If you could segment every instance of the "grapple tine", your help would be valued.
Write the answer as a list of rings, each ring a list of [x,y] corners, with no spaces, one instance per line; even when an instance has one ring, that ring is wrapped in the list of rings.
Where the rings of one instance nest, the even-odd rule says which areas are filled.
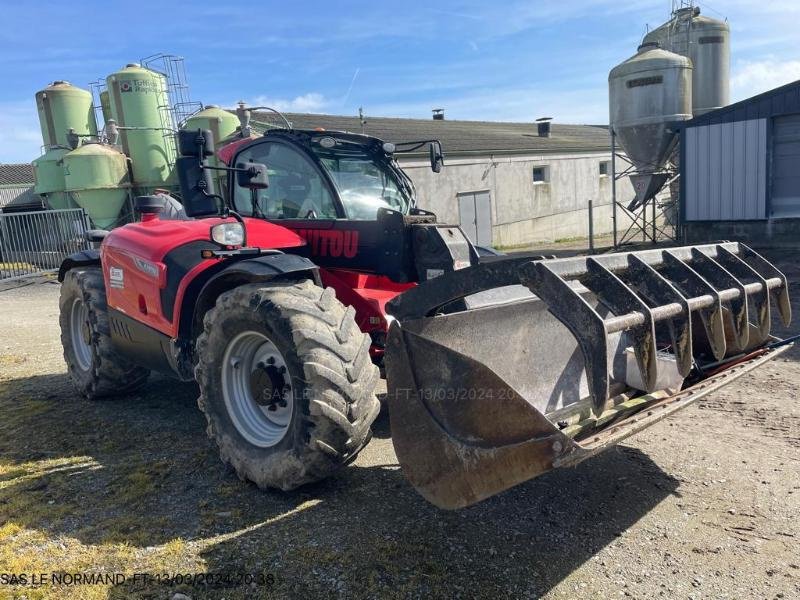
[[[716,360],[721,360],[727,352],[725,336],[722,305],[719,293],[696,271],[690,267],[671,252],[665,249],[662,255],[664,263],[661,271],[680,289],[688,296],[696,299],[706,295],[713,299],[710,306],[698,310],[711,351]]]
[[[788,326],[791,321],[791,306],[788,289],[788,281],[785,275],[771,263],[764,258],[759,254],[747,246],[739,244],[740,259],[741,258],[760,273],[772,280],[779,280],[779,284],[775,286],[771,286],[770,292],[776,304],[784,326]]]
[[[521,282],[547,304],[549,311],[567,327],[576,339],[583,354],[587,378],[592,401],[592,410],[597,416],[601,413],[609,393],[609,367],[606,348],[607,334],[603,318],[586,301],[580,294],[576,294],[560,276],[552,271],[546,262],[531,262],[521,266],[519,273]]]
[[[652,311],[631,289],[613,273],[594,258],[588,258],[586,262],[588,269],[588,275],[580,281],[595,294],[603,304],[613,311],[616,316],[623,317],[630,313],[640,313],[643,317],[643,323],[630,328],[636,359],[642,380],[646,391],[651,392],[655,390],[656,381],[658,376],[656,358],[656,347],[655,328]]]
[[[721,294],[729,290],[739,291],[736,295],[730,294],[728,301],[731,310],[725,312],[733,338],[734,346],[738,351],[743,351],[748,347],[749,333],[749,322],[746,297],[746,291],[743,283],[741,282],[715,260],[695,247],[691,249],[693,267],[717,289]]]
[[[656,306],[669,302],[679,304],[682,312],[669,320],[669,328],[679,373],[684,377],[688,375],[692,367],[692,340],[691,313],[687,299],[665,278],[657,271],[634,254],[630,254],[628,258],[629,263],[628,278],[638,289],[643,296],[650,302],[651,306]]]
[[[761,276],[758,272],[732,252],[722,245],[718,245],[716,259],[723,267],[739,279],[747,283],[756,283],[762,286],[760,290],[747,291],[746,299],[748,306],[748,314],[751,319],[755,316],[756,330],[750,329],[749,346],[757,346],[762,344],[769,338],[771,326],[770,301],[769,287],[765,278]],[[755,332],[757,339],[752,339]]]

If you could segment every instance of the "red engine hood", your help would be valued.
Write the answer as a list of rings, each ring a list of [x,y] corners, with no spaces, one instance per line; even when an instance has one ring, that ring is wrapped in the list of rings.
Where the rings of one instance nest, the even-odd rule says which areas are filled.
[[[126,225],[110,232],[102,244],[106,248],[114,248],[146,260],[158,262],[171,250],[190,242],[210,239],[210,228],[220,223],[234,219],[214,218],[182,221],[154,219]],[[294,232],[284,227],[258,219],[245,218],[248,246],[275,249],[291,248],[305,245],[306,241]]]

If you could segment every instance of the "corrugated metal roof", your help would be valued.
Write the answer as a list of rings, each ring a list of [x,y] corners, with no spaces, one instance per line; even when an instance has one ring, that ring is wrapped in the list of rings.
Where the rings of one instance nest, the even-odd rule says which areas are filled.
[[[536,153],[609,151],[610,145],[607,125],[575,125],[552,123],[550,137],[538,137],[536,123],[444,120],[376,117],[367,116],[363,131],[358,117],[318,114],[287,113],[286,117],[297,129],[312,129],[318,127],[331,130],[364,133],[393,143],[433,138],[440,139],[447,154],[467,153],[471,154],[490,153]],[[276,123],[275,116],[268,113],[254,113],[253,120],[272,124]]]
[[[43,203],[41,196],[35,194],[32,186],[19,186],[17,187],[10,187],[0,188],[0,209],[12,208],[19,209],[26,208],[37,209],[42,207]]]
[[[0,186],[19,185],[33,185],[34,181],[33,168],[30,163],[0,163]]]
[[[800,79],[793,82],[707,113],[685,122],[683,127],[692,127],[706,125],[773,117],[786,114],[800,113]]]

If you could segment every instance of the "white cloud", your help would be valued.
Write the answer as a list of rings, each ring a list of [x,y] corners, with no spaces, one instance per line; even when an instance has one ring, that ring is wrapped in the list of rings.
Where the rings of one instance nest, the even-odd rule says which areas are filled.
[[[330,103],[324,95],[315,92],[311,92],[289,99],[276,98],[262,95],[246,102],[252,106],[267,106],[283,112],[317,113],[323,111]]]
[[[0,163],[20,163],[29,162],[38,157],[41,153],[42,140],[34,100],[29,101],[9,102],[0,103]]]
[[[738,101],[769,90],[793,81],[800,79],[800,60],[780,60],[773,58],[757,61],[741,61],[734,66],[731,81],[731,89],[732,101]]]

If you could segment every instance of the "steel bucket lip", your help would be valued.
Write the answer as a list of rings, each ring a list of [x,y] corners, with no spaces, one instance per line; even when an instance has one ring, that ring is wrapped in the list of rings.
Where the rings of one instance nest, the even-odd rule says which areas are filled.
[[[763,365],[793,347],[795,343],[790,343],[783,346],[767,350],[764,353],[725,369],[707,379],[698,382],[673,395],[665,397],[644,405],[635,412],[623,417],[618,423],[612,423],[594,434],[578,441],[569,438],[583,453],[574,461],[564,459],[554,462],[554,467],[569,466],[576,464],[627,438],[701,399],[711,393],[725,386],[751,371]],[[644,412],[648,413],[639,419],[635,416]]]

